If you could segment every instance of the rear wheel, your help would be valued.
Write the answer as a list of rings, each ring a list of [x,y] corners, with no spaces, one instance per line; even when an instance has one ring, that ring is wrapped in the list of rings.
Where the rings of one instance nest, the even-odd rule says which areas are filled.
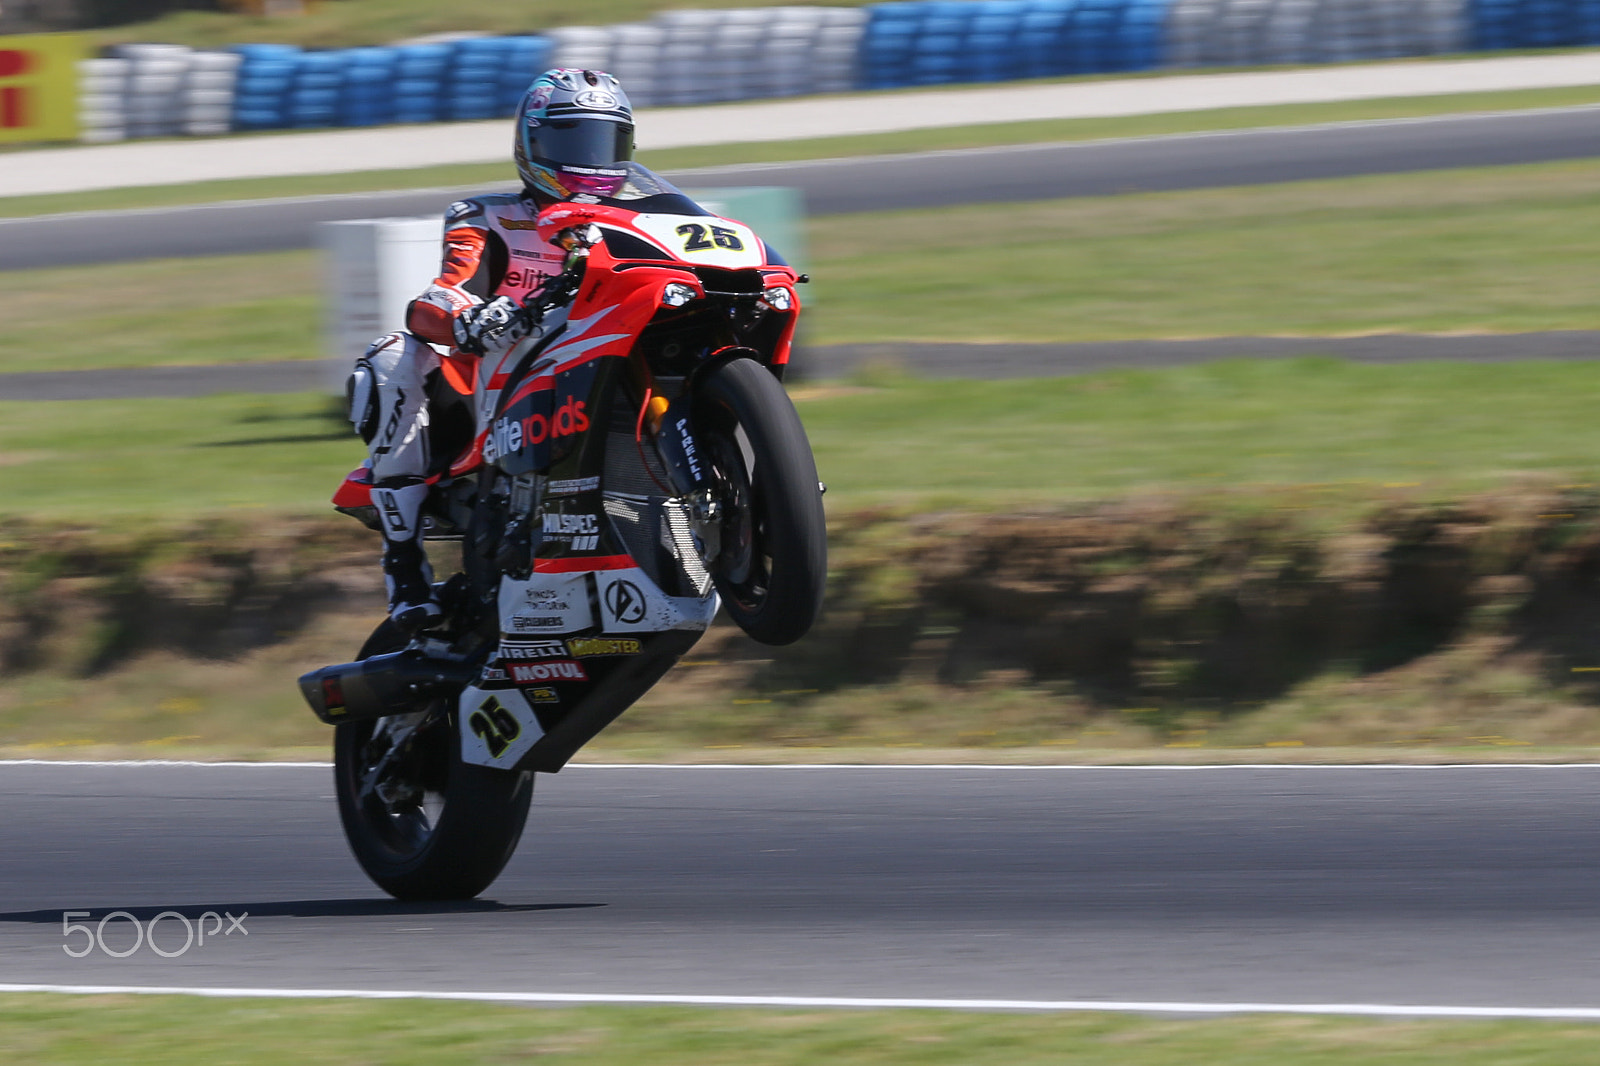
[[[439,700],[420,712],[340,724],[335,729],[334,762],[335,787],[344,831],[360,866],[377,885],[400,900],[469,899],[480,893],[499,875],[520,840],[532,796],[533,776],[461,763],[451,700]],[[399,650],[406,644],[406,637],[386,621],[367,642],[358,658]]]
[[[803,425],[782,386],[764,366],[740,357],[713,369],[697,382],[694,405],[695,437],[710,459],[720,510],[719,548],[708,565],[730,617],[755,640],[771,645],[790,644],[808,632],[820,613],[827,568],[824,512],[815,464]]]

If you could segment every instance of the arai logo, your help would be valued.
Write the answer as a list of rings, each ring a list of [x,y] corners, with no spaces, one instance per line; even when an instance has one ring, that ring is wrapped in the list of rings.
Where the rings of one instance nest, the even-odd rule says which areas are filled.
[[[603,110],[616,108],[618,104],[617,98],[610,92],[596,89],[580,91],[574,97],[574,103],[580,107]]]

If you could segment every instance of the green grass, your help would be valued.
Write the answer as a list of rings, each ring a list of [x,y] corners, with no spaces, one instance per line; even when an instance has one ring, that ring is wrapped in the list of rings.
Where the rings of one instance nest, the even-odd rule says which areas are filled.
[[[128,366],[217,364],[321,358],[325,354],[321,314],[322,264],[315,252],[166,260],[0,273],[7,292],[7,329],[0,336],[0,372],[91,369]]]
[[[1222,362],[1201,367],[1022,381],[900,381],[884,388],[802,391],[799,404],[836,508],[888,504],[998,508],[1026,502],[1112,499],[1152,492],[1190,494],[1225,490],[1275,498],[1286,491],[1306,503],[1381,495],[1387,487],[1411,494],[1447,495],[1505,486],[1529,475],[1585,482],[1600,475],[1600,422],[1593,416],[1600,366],[1584,363],[1358,365],[1327,359]],[[320,513],[335,484],[365,453],[324,396],[308,395],[0,404],[0,513],[83,518],[116,514],[190,515],[244,507],[277,512]]]
[[[890,388],[800,402],[831,500],[845,506],[872,503],[998,507],[1017,503],[1121,498],[1146,493],[1291,493],[1283,505],[1302,506],[1385,494],[1449,496],[1512,484],[1530,473],[1584,482],[1600,474],[1600,425],[1593,416],[1600,366],[1584,363],[1362,365],[1329,359],[1225,361],[1200,367],[1024,381],[905,381]]]
[[[340,478],[363,458],[366,451],[334,410],[334,400],[313,394],[282,396],[226,396],[203,399],[162,399],[0,404],[0,473],[5,513],[37,517],[112,518],[123,515],[180,516],[245,508],[277,512],[320,513]]]
[[[1044,120],[803,140],[666,149],[641,153],[641,161],[658,170],[1056,142],[1065,142],[1239,129],[1594,104],[1600,101],[1600,86],[1596,86],[1221,109],[1108,118]],[[455,187],[512,181],[515,177],[508,162],[436,166],[399,170],[220,181],[60,194],[0,198],[0,217],[18,217],[68,211],[131,209],[244,199],[335,194],[409,188]]]
[[[1595,1028],[1579,1023],[1504,1021],[1365,1020],[1292,1016],[1184,1020],[1104,1014],[1011,1015],[929,1011],[812,1011],[654,1007],[538,1009],[448,1002],[274,1001],[170,997],[8,995],[0,999],[0,1049],[12,1061],[65,1066],[112,1061],[132,1065],[205,1061],[236,1064],[357,1062],[393,1066],[449,1061],[492,1063],[672,1064],[762,1066],[826,1062],[867,1066],[997,1063],[1087,1066],[1328,1066],[1358,1061],[1373,1066],[1574,1066],[1592,1061]]]
[[[817,343],[893,341],[1055,341],[1251,335],[1328,335],[1378,332],[1533,331],[1600,327],[1593,294],[1600,276],[1589,235],[1600,228],[1600,162],[1442,172],[1024,204],[978,206],[815,219],[808,230],[819,310],[809,323]]]
[[[810,344],[911,341],[1068,341],[1251,335],[1335,335],[1380,332],[1505,332],[1600,328],[1594,293],[1600,274],[1588,234],[1600,230],[1600,161],[1429,174],[824,218],[808,225],[817,300],[805,320]],[[0,371],[318,358],[322,354],[321,267],[313,251],[6,273],[8,328],[0,343]]]

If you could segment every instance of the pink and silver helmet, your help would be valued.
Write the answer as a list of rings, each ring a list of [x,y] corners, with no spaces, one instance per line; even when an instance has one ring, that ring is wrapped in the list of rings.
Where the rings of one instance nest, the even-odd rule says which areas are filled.
[[[543,73],[531,84],[518,109],[514,156],[524,186],[559,200],[583,193],[612,197],[623,185],[627,176],[626,164],[632,158],[634,130],[630,104],[616,77],[601,71],[558,69]]]

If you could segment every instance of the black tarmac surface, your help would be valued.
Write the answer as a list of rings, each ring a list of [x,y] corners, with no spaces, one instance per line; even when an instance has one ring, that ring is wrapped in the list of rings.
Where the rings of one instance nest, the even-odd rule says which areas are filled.
[[[8,828],[0,855],[0,982],[181,986],[972,998],[1562,1007],[1600,1006],[1600,823],[1593,814],[1600,768],[892,769],[575,768],[540,780],[525,842],[486,900],[460,905],[402,905],[382,898],[349,858],[338,828],[328,768],[0,765]],[[84,933],[63,936],[63,911],[92,926],[117,909],[146,924],[159,912],[247,914],[244,929],[165,959],[145,945],[114,959],[97,946],[83,959]],[[100,934],[111,952],[136,944],[128,918],[112,918]],[[185,945],[182,924],[165,917],[154,942],[170,955]]]
[[[712,168],[674,173],[675,180],[694,188],[781,184],[803,189],[808,212],[817,215],[1282,182],[1361,175],[1577,159],[1600,155],[1600,106],[1493,114],[1252,130],[1051,145],[1035,145],[852,159]],[[477,188],[433,189],[0,220],[0,271],[198,255],[251,253],[312,247],[316,222],[343,219],[436,214],[461,195],[485,190]]]

